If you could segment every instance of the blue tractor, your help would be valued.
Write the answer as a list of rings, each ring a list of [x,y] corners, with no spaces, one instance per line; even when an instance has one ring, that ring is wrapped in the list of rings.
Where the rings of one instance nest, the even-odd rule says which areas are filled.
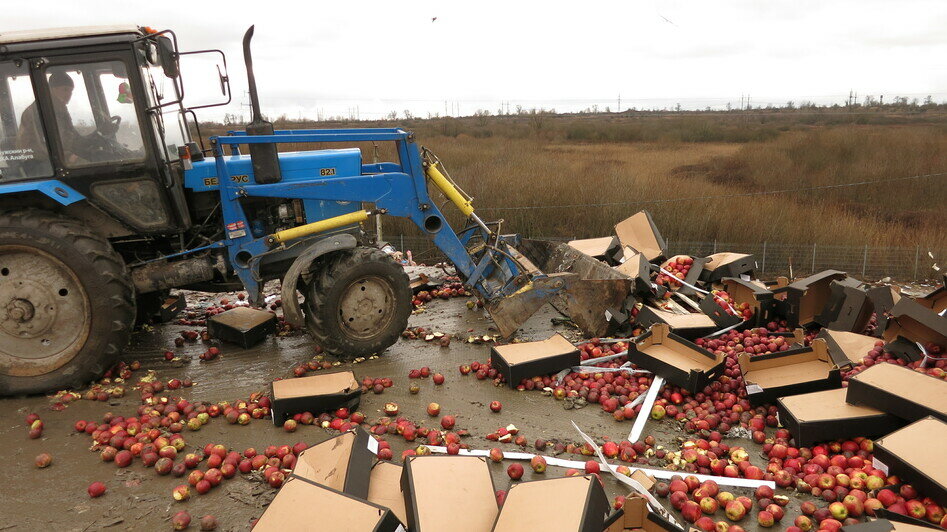
[[[486,223],[475,214],[469,197],[457,188],[435,156],[419,146],[413,133],[399,128],[278,131],[261,117],[249,49],[252,26],[243,39],[254,120],[244,130],[213,137],[203,146],[194,110],[182,104],[185,88],[178,59],[187,54],[220,54],[222,99],[231,100],[225,59],[219,50],[180,52],[175,34],[133,25],[0,33],[0,395],[39,392],[81,385],[102,374],[119,356],[136,321],[136,310],[177,287],[221,292],[245,288],[252,304],[262,304],[262,287],[267,280],[280,279],[285,320],[308,330],[329,352],[353,357],[379,353],[394,343],[406,326],[413,297],[406,272],[360,226],[375,214],[408,218],[430,237],[485,302],[502,336],[510,336],[528,316],[573,282],[574,273],[545,274],[517,250],[518,236],[499,234],[497,223]],[[344,146],[360,142],[394,143],[397,161],[365,163],[360,150]],[[459,230],[451,229],[437,203],[443,197],[461,212],[467,224]],[[341,148],[296,152],[280,149],[293,143],[339,143]]]

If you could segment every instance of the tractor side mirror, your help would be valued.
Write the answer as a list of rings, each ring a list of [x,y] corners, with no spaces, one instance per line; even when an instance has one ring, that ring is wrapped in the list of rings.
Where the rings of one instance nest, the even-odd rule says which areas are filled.
[[[170,78],[178,78],[179,72],[178,58],[171,39],[165,36],[161,36],[157,38],[158,53],[163,70],[165,75]]]

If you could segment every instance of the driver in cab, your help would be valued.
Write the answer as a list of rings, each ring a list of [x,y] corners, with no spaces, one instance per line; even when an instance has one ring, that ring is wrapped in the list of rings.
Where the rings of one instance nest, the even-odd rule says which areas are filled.
[[[48,83],[53,104],[53,108],[66,162],[71,165],[87,162],[82,155],[91,153],[92,146],[89,140],[78,132],[74,126],[67,107],[72,97],[74,86],[74,82],[70,76],[63,72],[55,72],[49,78]],[[48,160],[48,152],[35,101],[24,110],[18,131],[17,144],[17,149],[32,149],[37,156],[34,160]]]

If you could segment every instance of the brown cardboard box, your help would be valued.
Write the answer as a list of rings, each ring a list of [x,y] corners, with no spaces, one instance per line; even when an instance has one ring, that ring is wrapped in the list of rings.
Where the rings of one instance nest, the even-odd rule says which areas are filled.
[[[725,361],[722,356],[718,356],[672,332],[667,324],[659,323],[654,325],[635,342],[629,345],[628,360],[641,368],[647,369],[665,378],[670,383],[681,387],[692,393],[696,393],[722,374],[725,367]]]
[[[937,378],[894,364],[882,363],[871,366],[848,380],[846,401],[852,404],[869,406],[897,416],[907,421],[912,422],[927,416],[934,416],[947,422],[947,382]]]
[[[947,441],[947,423],[933,417],[926,417],[874,441],[874,458],[875,466],[883,470],[877,463],[879,462],[885,465],[889,474],[898,476],[918,488],[919,492],[934,499],[940,504],[947,504],[947,462],[943,457],[943,442]]]
[[[278,426],[283,424],[285,420],[298,413],[309,412],[316,414],[326,411],[344,407],[354,410],[358,406],[361,396],[360,385],[351,371],[342,371],[338,372],[321,372],[313,376],[274,381],[271,385],[271,404],[273,423]]]
[[[947,274],[945,274],[943,282],[946,284],[944,284],[921,297],[917,298],[918,303],[930,309],[936,313],[940,314],[947,310]]]
[[[876,338],[850,332],[838,331],[827,329],[822,329],[817,337],[825,341],[830,355],[833,361],[837,365],[841,367],[854,364],[860,364],[862,360],[875,346]]]
[[[631,278],[632,282],[630,288],[632,293],[643,296],[647,296],[652,294],[654,290],[651,280],[651,265],[648,261],[642,254],[632,252],[625,260],[618,265],[614,267],[615,270]]]
[[[890,311],[890,318],[883,337],[889,343],[888,350],[902,358],[913,361],[921,358],[922,354],[914,343],[918,342],[922,344],[932,343],[947,348],[947,317],[938,315],[932,310],[909,298],[901,298]],[[904,348],[896,350],[893,344],[899,342]],[[900,342],[901,338],[907,342]]]
[[[904,422],[895,416],[883,412],[872,407],[852,405],[846,402],[847,389],[843,388],[833,389],[779,398],[777,402],[780,423],[790,432],[797,446],[811,447],[814,443],[839,439],[847,439],[858,436],[875,437],[886,434],[903,426]]]
[[[887,326],[889,317],[888,314],[893,306],[901,299],[900,288],[895,286],[881,286],[868,289],[868,296],[872,303],[876,318],[876,328],[872,336],[881,337]]]
[[[485,457],[446,455],[409,456],[405,462],[401,483],[409,529],[415,532],[490,532],[498,513],[498,508],[493,481]]]
[[[253,528],[257,532],[304,532],[320,530],[327,530],[327,520],[331,519],[331,531],[336,532],[395,532],[400,526],[398,520],[390,510],[358,498],[292,475],[284,484]]]
[[[666,243],[657,228],[650,214],[646,211],[642,211],[624,220],[615,226],[615,232],[622,245],[632,248],[636,252],[643,254],[651,262],[659,261],[666,253]]]
[[[246,349],[263,341],[267,335],[275,333],[277,328],[277,318],[274,313],[262,310],[245,307],[237,307],[207,319],[207,331],[213,337],[228,342],[236,344]]]
[[[804,347],[776,353],[751,356],[746,353],[741,353],[739,362],[746,386],[748,399],[753,406],[776,402],[777,398],[842,387],[840,369],[831,361],[824,340],[815,339],[810,347]]]
[[[609,263],[613,263],[622,255],[621,244],[616,237],[602,237],[598,238],[582,239],[569,241],[568,245],[581,252],[592,257]]]
[[[368,497],[372,463],[375,456],[367,447],[369,435],[358,426],[351,430],[309,448],[300,453],[293,471],[293,475],[361,498]]]
[[[402,466],[386,461],[378,461],[371,471],[367,501],[390,509],[401,523],[406,523],[407,519],[404,502],[404,498],[400,483],[403,472]]]
[[[718,326],[712,318],[702,313],[696,313],[678,314],[660,309],[647,305],[642,305],[636,318],[636,323],[643,328],[660,323],[667,324],[675,334],[690,340],[706,336],[718,330]]]
[[[504,375],[510,388],[515,388],[525,378],[556,373],[562,370],[579,364],[581,360],[580,351],[561,334],[557,333],[547,339],[541,341],[514,343],[491,347],[491,361],[493,366],[500,374]]]
[[[847,278],[841,280],[833,281],[830,285],[831,294],[828,302],[822,312],[817,318],[817,322],[828,328],[835,330],[862,333],[869,323],[874,309],[873,303],[868,296],[863,284],[855,279]]]
[[[585,475],[516,483],[510,487],[503,506],[493,527],[493,532],[518,532],[534,529],[538,520],[537,509],[549,509],[553,515],[543,524],[542,529],[547,532],[602,532],[606,514],[609,509],[609,502],[602,486],[593,475]]]

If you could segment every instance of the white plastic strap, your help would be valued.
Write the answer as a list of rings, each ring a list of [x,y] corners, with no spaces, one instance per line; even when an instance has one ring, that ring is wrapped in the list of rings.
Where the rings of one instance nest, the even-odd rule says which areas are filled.
[[[635,400],[642,399],[643,403],[640,411],[636,417],[631,431],[627,439],[632,442],[637,442],[641,434],[650,415],[650,411],[656,399],[660,389],[664,384],[664,378],[656,375],[653,380],[648,392],[644,396],[640,396]]]

